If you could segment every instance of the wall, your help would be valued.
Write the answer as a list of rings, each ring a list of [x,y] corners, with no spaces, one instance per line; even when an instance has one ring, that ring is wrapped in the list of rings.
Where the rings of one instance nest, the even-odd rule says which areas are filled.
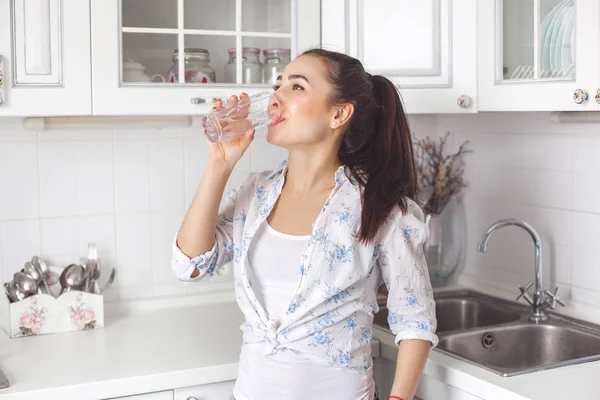
[[[51,265],[64,266],[79,261],[79,257],[86,255],[88,242],[96,242],[104,279],[108,278],[111,266],[117,267],[117,277],[114,287],[107,294],[107,300],[114,301],[176,295],[197,292],[208,292],[231,288],[231,276],[219,277],[209,285],[184,284],[176,280],[170,270],[171,245],[174,235],[195,192],[207,159],[206,147],[200,132],[192,129],[53,131],[35,132],[24,130],[19,121],[3,119],[0,123],[0,276],[5,283],[34,255],[39,255]],[[283,157],[283,153],[260,139],[259,132],[252,148],[239,163],[228,187],[237,186],[247,172],[273,168]]]
[[[88,241],[97,241],[102,264],[107,269],[116,265],[118,280],[108,298],[113,301],[227,289],[231,287],[231,276],[223,277],[211,284],[185,285],[175,280],[170,270],[171,241],[198,184],[206,158],[206,148],[198,132],[190,129],[90,131],[24,131],[17,120],[3,120],[0,124],[0,275],[5,281],[36,253],[55,265],[66,265],[85,255]],[[600,306],[600,125],[550,124],[545,113],[501,113],[470,116],[415,116],[410,119],[415,136],[451,134],[453,147],[467,139],[475,153],[467,155],[466,172],[469,186],[464,195],[468,224],[468,251],[465,275],[517,290],[517,286],[533,279],[534,256],[531,239],[524,231],[510,227],[497,232],[490,241],[487,254],[477,253],[476,248],[480,236],[490,224],[503,217],[521,218],[533,225],[543,238],[545,278],[560,285],[572,301]],[[266,144],[257,133],[257,139],[233,176],[229,187],[237,184],[247,172],[272,168],[285,154]]]
[[[479,253],[476,249],[481,235],[493,222],[506,217],[520,218],[531,224],[539,233],[543,241],[544,280],[554,288],[555,283],[560,286],[565,298],[571,297],[571,301],[600,307],[600,124],[554,124],[549,121],[546,113],[487,113],[471,116],[418,117],[414,131],[417,136],[434,135],[431,128],[435,124],[437,135],[451,133],[454,148],[467,139],[475,153],[466,155],[466,173],[469,184],[464,196],[468,228],[468,248],[465,275],[519,291],[518,286],[534,279],[534,251],[532,239],[524,230],[516,227],[507,227],[499,231],[489,240],[487,253]]]

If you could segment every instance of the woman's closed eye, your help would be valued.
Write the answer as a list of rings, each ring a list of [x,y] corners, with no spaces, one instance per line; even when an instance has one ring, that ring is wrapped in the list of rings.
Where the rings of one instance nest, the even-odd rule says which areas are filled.
[[[293,90],[305,90],[303,89],[305,88],[298,84],[293,84],[292,89]],[[276,91],[282,86],[278,85],[274,85],[273,88],[274,91]]]

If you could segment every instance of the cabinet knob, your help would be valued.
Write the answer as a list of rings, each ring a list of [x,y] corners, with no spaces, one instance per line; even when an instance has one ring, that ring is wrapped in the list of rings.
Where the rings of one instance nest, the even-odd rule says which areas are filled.
[[[582,89],[578,89],[574,91],[573,95],[573,99],[576,104],[581,104],[587,100],[588,98],[588,94],[584,91]]]
[[[206,99],[195,97],[194,97],[190,99],[190,102],[193,104],[198,104],[205,103],[206,101]]]
[[[468,108],[471,104],[471,99],[470,97],[466,95],[463,95],[459,97],[457,101],[458,106],[464,109]]]
[[[600,90],[599,88],[596,92],[595,98],[596,102],[600,104]]]
[[[0,104],[1,106],[4,102],[3,95],[3,59],[1,55],[0,58]]]

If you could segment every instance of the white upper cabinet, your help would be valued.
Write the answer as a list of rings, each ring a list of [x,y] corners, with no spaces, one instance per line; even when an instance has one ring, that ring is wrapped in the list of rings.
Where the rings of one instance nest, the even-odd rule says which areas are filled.
[[[479,111],[574,111],[597,110],[597,105],[594,98],[598,84],[599,67],[598,60],[599,33],[598,28],[598,0],[481,0],[479,4]]]
[[[358,58],[370,73],[385,75],[398,85],[408,113],[468,113],[477,111],[477,0],[452,0],[378,0],[374,1],[358,0],[339,1],[335,0],[322,0],[322,43],[324,47],[343,52]]]
[[[81,0],[1,0],[0,8],[0,116],[86,115],[91,113],[91,101],[89,1]]]
[[[318,22],[320,18],[320,0],[221,0],[217,2],[210,0],[92,0],[91,18],[93,83],[93,114],[98,115],[117,115],[121,114],[142,115],[191,115],[208,113],[214,99],[245,91],[250,94],[265,90],[271,90],[276,73],[288,62],[305,49],[320,46],[321,34]]]

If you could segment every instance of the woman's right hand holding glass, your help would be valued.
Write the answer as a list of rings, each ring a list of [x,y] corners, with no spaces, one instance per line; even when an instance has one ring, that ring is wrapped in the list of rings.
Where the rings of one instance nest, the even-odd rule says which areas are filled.
[[[254,130],[248,125],[249,129],[243,134],[245,135],[222,140],[215,143],[208,141],[210,161],[211,165],[226,168],[231,171],[239,160],[240,160],[254,138]],[[240,111],[237,111],[238,115],[231,115],[227,118],[220,119],[220,122],[225,130],[228,123],[237,123],[244,120],[239,113],[248,113],[247,107],[243,107]],[[224,108],[223,100],[216,100],[211,112],[222,112]],[[228,103],[235,104],[240,100],[248,97],[247,93],[241,93],[239,98],[234,95],[229,97]]]

